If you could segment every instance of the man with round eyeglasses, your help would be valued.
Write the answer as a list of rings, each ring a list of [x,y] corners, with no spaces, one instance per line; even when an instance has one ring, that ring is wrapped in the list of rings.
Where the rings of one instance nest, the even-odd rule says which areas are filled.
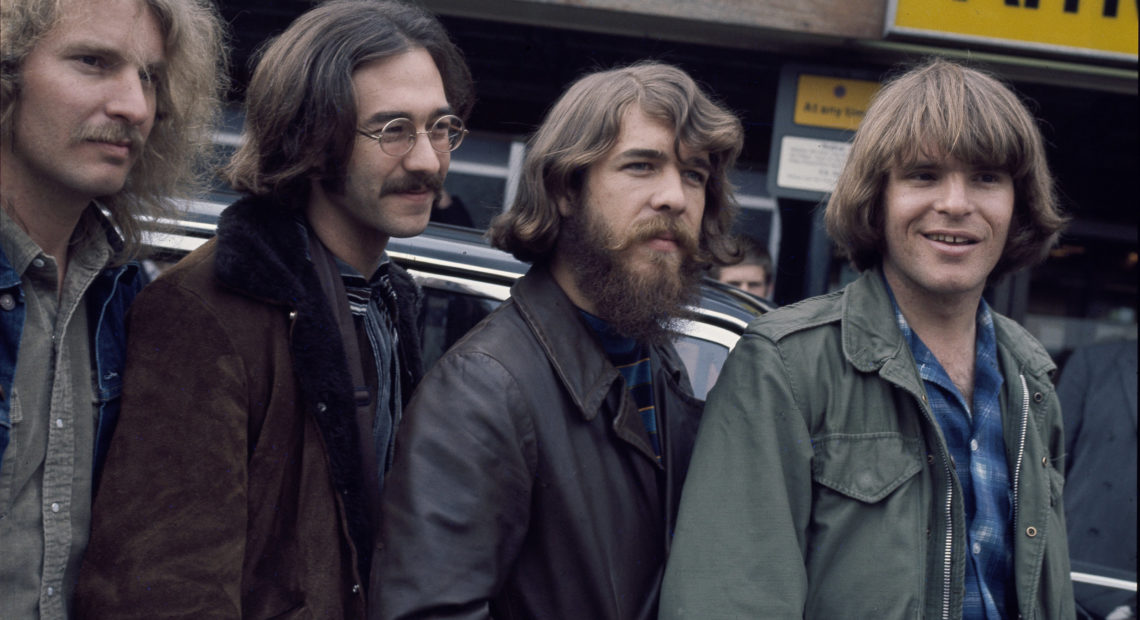
[[[427,136],[432,148],[441,153],[448,153],[457,149],[468,132],[460,118],[454,115],[445,115],[434,122],[429,129],[422,131],[417,130],[414,122],[406,118],[397,118],[387,122],[376,134],[360,129],[356,130],[362,135],[376,140],[384,152],[394,157],[402,157],[414,148],[417,138],[421,135]]]
[[[81,609],[90,617],[138,616],[363,618],[365,611],[379,495],[402,410],[422,372],[417,324],[421,293],[408,274],[390,261],[385,252],[389,238],[418,235],[427,225],[473,100],[469,69],[437,20],[421,9],[399,2],[332,0],[301,16],[266,49],[247,90],[244,141],[226,170],[232,185],[246,195],[222,213],[216,237],[163,275],[136,301],[131,318],[123,412],[94,516],[94,532],[81,579]]]

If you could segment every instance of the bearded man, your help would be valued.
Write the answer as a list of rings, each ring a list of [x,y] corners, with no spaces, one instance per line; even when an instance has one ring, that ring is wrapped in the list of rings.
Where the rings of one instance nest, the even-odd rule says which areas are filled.
[[[369,617],[655,618],[660,584],[678,502],[703,404],[693,397],[684,368],[670,342],[673,325],[697,297],[700,273],[707,264],[735,259],[736,244],[728,234],[736,209],[726,177],[743,145],[739,119],[709,99],[683,71],[665,64],[644,63],[582,77],[559,99],[531,141],[516,202],[491,225],[492,243],[534,266],[512,289],[512,297],[439,360],[416,391],[397,439],[395,460],[382,497],[380,546],[374,556],[373,587],[378,592]]]

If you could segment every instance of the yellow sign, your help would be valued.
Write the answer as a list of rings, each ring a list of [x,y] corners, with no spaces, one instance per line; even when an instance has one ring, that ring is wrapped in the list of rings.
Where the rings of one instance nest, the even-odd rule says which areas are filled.
[[[861,121],[871,100],[881,86],[878,82],[807,74],[800,74],[797,82],[795,111],[793,117],[794,124],[854,131]]]
[[[1136,0],[892,0],[888,14],[887,31],[968,41],[983,40],[1005,46],[1032,48],[1136,61],[1138,52],[1138,16]]]

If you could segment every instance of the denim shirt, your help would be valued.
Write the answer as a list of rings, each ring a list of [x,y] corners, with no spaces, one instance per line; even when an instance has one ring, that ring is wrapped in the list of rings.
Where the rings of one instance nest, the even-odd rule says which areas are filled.
[[[94,484],[97,489],[99,473],[107,452],[118,416],[122,383],[122,372],[125,360],[126,312],[130,304],[145,283],[146,278],[138,264],[132,263],[103,270],[89,288],[86,298],[88,325],[92,326],[91,339],[94,360],[98,406],[94,459]],[[10,413],[12,392],[25,314],[25,300],[19,276],[4,253],[0,250],[0,466],[10,439],[11,425]]]
[[[967,557],[962,618],[1005,618],[1009,612],[1006,606],[1013,562],[1011,519],[1011,483],[1006,458],[1006,447],[1002,432],[1001,392],[1004,379],[999,366],[995,331],[992,315],[985,300],[980,300],[976,316],[977,327],[973,406],[969,406],[934,354],[908,324],[884,276],[883,280],[891,299],[896,321],[911,351],[926,389],[931,410],[941,429],[963,491],[969,546]]]

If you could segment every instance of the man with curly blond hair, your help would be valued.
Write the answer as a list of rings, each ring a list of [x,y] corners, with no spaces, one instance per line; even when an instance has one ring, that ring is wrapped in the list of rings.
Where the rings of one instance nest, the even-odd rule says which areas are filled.
[[[197,163],[204,154],[225,76],[222,29],[212,5],[188,0],[3,0],[0,4],[0,331],[0,570],[0,607],[7,618],[67,618],[81,558],[87,543],[92,498],[118,413],[125,338],[124,314],[145,280],[136,263],[127,262],[138,253],[146,220],[165,211],[168,199],[195,192]]]

